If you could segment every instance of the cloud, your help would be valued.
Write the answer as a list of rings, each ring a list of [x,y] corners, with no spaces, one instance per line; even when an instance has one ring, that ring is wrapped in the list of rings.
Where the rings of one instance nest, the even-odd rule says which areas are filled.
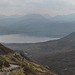
[[[10,15],[17,14],[26,14],[31,13],[44,14],[57,15],[62,14],[66,14],[75,13],[75,0],[0,0],[0,14]]]

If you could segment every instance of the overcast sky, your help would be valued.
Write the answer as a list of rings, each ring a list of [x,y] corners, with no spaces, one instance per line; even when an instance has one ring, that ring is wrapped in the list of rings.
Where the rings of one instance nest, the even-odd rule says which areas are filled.
[[[28,14],[34,14],[32,13],[41,14],[48,14],[52,16],[64,14],[68,14],[75,13],[75,0],[0,0],[0,14],[10,15],[19,14],[23,15]]]

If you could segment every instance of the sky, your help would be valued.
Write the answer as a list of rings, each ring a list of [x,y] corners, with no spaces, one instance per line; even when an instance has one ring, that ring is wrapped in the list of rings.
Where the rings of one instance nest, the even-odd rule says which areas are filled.
[[[51,16],[61,15],[65,15],[75,13],[75,0],[0,0],[0,14],[7,15],[16,15],[14,14],[19,15],[34,14],[49,14]]]

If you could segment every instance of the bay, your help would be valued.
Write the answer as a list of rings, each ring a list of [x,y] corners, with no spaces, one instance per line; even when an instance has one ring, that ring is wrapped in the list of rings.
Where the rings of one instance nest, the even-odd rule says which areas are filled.
[[[43,42],[52,40],[56,40],[60,38],[56,38],[44,37],[39,37],[26,35],[16,34],[11,34],[9,35],[0,35],[0,42],[3,43],[32,43]]]

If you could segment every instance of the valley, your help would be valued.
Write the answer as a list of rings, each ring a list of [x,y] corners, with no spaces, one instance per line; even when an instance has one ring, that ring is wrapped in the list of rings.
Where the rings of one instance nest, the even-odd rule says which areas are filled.
[[[75,0],[0,0],[0,75],[75,75]]]
[[[62,38],[57,40],[44,42],[38,43],[27,43],[29,44],[23,43],[18,43],[10,44],[6,44],[4,45],[14,50],[20,52],[18,51],[23,52],[29,53],[28,54],[28,56],[39,63],[40,64],[44,66],[48,65],[52,71],[60,75],[74,75],[75,73],[75,32],[71,33],[71,34],[66,36]]]

